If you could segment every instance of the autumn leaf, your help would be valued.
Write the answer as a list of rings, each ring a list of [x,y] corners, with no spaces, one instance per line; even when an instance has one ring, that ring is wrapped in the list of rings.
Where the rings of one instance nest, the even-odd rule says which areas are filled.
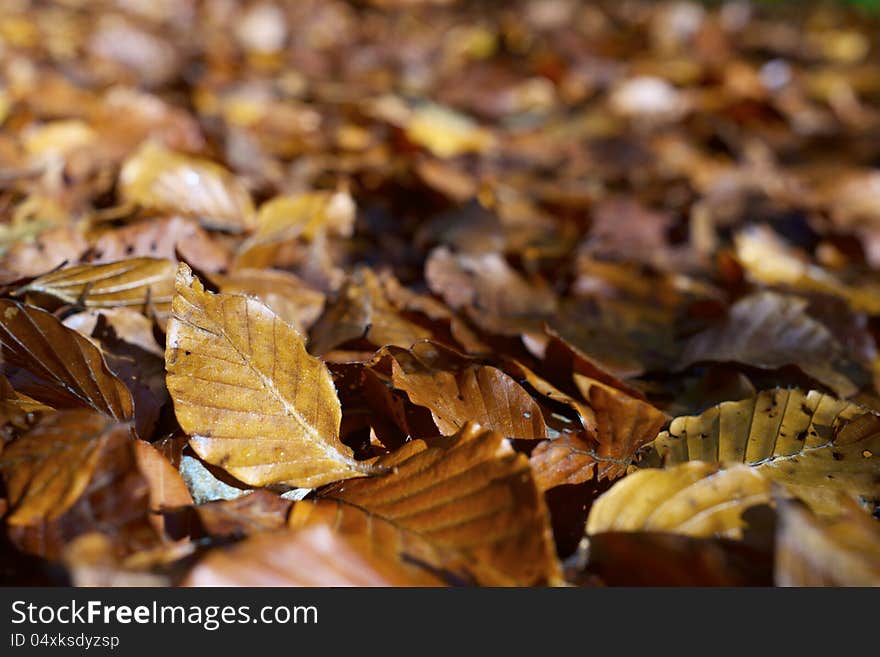
[[[339,442],[340,406],[329,371],[320,360],[307,354],[301,335],[259,301],[243,296],[208,293],[186,265],[179,266],[166,347],[167,383],[181,427],[191,436],[190,445],[203,460],[221,467],[244,482],[256,486],[278,483],[307,488],[349,477],[365,476],[371,468],[354,460],[351,449]]]
[[[339,292],[338,296],[312,328],[310,348],[314,353],[325,354],[332,349],[352,340],[365,339],[377,347],[392,345],[407,348],[417,341],[431,337],[430,331],[404,318],[388,300],[377,276],[369,269],[363,268],[356,271]]]
[[[666,420],[666,416],[660,411],[647,403],[599,385],[594,385],[588,388],[586,407],[591,411],[594,423],[583,435],[567,434],[541,443],[532,451],[530,462],[539,486],[544,490],[562,485],[583,483],[595,477],[611,479],[622,476],[641,448],[654,439]]]
[[[683,366],[710,361],[734,362],[756,367],[772,369],[795,365],[817,381],[828,386],[843,398],[852,395],[857,389],[853,382],[841,371],[844,359],[843,348],[824,325],[806,314],[807,300],[766,291],[762,291],[741,299],[731,307],[729,317],[722,323],[696,335],[687,342],[681,362]]]
[[[404,391],[412,402],[428,408],[440,433],[447,435],[455,434],[469,421],[476,421],[486,428],[498,432],[507,437],[533,439],[546,437],[546,429],[540,407],[517,382],[497,368],[471,362],[456,356],[452,351],[430,342],[419,342],[409,350],[386,350],[390,358],[390,384],[395,388]]]
[[[321,314],[325,303],[325,295],[307,284],[292,273],[276,270],[254,269],[239,269],[228,275],[216,275],[211,278],[219,287],[222,294],[238,294],[256,297],[275,312],[279,317],[305,334]]]
[[[284,242],[299,239],[312,242],[317,235],[329,233],[350,238],[352,233],[356,207],[349,194],[344,191],[332,192],[314,192],[297,195],[281,196],[269,200],[260,207],[256,217],[254,234],[242,244],[236,256],[237,268],[262,267],[272,264]]]
[[[240,181],[222,167],[211,161],[188,157],[169,150],[149,140],[123,164],[119,179],[121,196],[125,200],[156,211],[181,214],[196,218],[207,227],[239,232],[253,228],[255,221],[255,214],[250,194]]]
[[[880,492],[875,460],[880,452],[880,417],[857,405],[814,391],[806,392],[776,389],[762,392],[750,399],[719,404],[698,416],[679,417],[672,421],[668,431],[661,433],[653,443],[653,456],[668,466],[694,460],[710,463],[746,463],[769,479],[783,485],[821,514],[832,514],[839,506],[837,495],[843,491],[869,505],[876,505]]]
[[[880,531],[875,520],[851,502],[842,504],[843,513],[833,518],[819,518],[798,501],[785,501],[780,504],[780,518],[777,540],[775,571],[776,584],[780,586],[880,586]]]
[[[322,493],[321,497],[354,506],[399,528],[414,533],[432,545],[461,554],[479,581],[497,585],[553,583],[559,576],[546,509],[539,491],[531,477],[526,457],[513,451],[500,434],[467,424],[456,435],[434,441],[413,440],[393,453],[378,459],[376,465],[390,471],[381,477],[340,482]]]
[[[83,494],[95,474],[102,451],[117,449],[131,439],[129,425],[119,423],[101,414],[86,410],[73,410],[51,415],[25,435],[7,448],[0,456],[0,466],[10,497],[12,511],[5,520],[12,525],[28,525],[40,520],[53,520],[64,514]]]
[[[299,531],[286,530],[260,533],[228,549],[214,551],[196,566],[184,582],[185,586],[209,587],[224,586],[358,586],[425,586],[442,584],[441,580],[415,566],[398,561],[386,561],[372,554],[362,537],[339,534],[325,525],[316,525]]]
[[[14,510],[6,520],[10,540],[22,551],[58,560],[72,539],[95,531],[104,534],[117,555],[129,555],[154,549],[159,543],[159,537],[149,518],[149,487],[136,462],[130,426],[90,410],[68,410],[49,415],[0,454],[1,468]]]
[[[755,505],[768,504],[772,501],[770,482],[755,469],[737,464],[723,470],[719,465],[701,462],[688,462],[665,469],[646,469],[635,472],[616,483],[594,503],[588,518],[586,530],[588,535],[613,531],[662,531],[698,537],[714,536],[740,539],[747,524],[742,513]]]
[[[87,308],[109,308],[132,307],[144,310],[151,308],[160,313],[168,313],[173,292],[174,276],[177,266],[174,261],[150,258],[134,258],[101,265],[82,265],[61,269],[38,278],[21,288],[20,293],[37,292],[50,295],[70,304],[80,304]]]
[[[772,554],[737,540],[698,537],[662,532],[636,532],[622,531],[596,534],[589,538],[589,562],[579,578],[591,575],[598,576],[603,584],[610,586],[724,586],[770,586],[773,581],[773,563]]]
[[[286,526],[288,514],[293,503],[263,489],[259,489],[229,500],[217,500],[197,505],[196,509],[201,525],[208,534],[214,536],[243,536],[282,529]]]
[[[131,396],[127,388],[108,368],[99,350],[79,333],[62,325],[55,317],[40,309],[0,298],[0,342],[5,363],[22,369],[13,382],[17,388],[34,398],[54,407],[89,407],[125,422],[133,417],[133,406]]]

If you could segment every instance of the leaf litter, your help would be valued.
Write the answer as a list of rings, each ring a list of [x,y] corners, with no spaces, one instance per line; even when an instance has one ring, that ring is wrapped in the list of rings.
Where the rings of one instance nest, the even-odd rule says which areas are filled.
[[[0,559],[3,584],[377,586],[859,586],[880,584],[880,84],[877,15],[829,3],[592,2],[524,0],[508,3],[343,1],[118,4],[23,1],[0,6],[0,213]]]

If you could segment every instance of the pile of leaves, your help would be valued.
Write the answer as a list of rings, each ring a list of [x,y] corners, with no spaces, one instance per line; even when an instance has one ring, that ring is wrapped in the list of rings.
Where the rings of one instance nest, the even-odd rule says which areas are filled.
[[[379,1],[17,0],[0,4],[0,351],[0,580],[7,584],[142,585],[880,585],[880,28],[877,19],[823,3],[779,4],[545,0],[502,2]]]

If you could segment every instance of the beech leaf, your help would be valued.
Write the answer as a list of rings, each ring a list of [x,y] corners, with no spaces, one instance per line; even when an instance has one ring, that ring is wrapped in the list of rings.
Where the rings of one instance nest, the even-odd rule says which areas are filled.
[[[259,486],[278,483],[307,488],[369,473],[371,468],[354,460],[352,450],[339,441],[341,410],[331,376],[323,362],[307,353],[301,335],[258,300],[243,296],[208,293],[186,265],[180,264],[168,330],[166,353],[167,383],[179,424],[191,436],[190,445],[203,460],[221,467],[248,485]]]

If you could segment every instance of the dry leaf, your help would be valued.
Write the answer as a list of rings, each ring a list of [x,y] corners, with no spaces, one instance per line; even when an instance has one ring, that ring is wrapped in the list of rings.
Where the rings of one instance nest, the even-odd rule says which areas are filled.
[[[390,361],[390,383],[394,388],[404,391],[413,403],[428,408],[440,433],[450,435],[460,430],[470,421],[476,421],[487,429],[496,431],[507,437],[531,439],[547,437],[546,428],[540,407],[517,382],[497,368],[472,362],[455,356],[454,352],[430,342],[419,342],[411,350],[389,349]]]
[[[877,460],[880,456],[880,417],[859,406],[815,391],[781,390],[762,391],[752,399],[719,404],[698,416],[679,417],[672,421],[668,431],[660,434],[653,444],[654,455],[668,466],[695,459],[711,463],[744,463],[751,466],[769,479],[784,485],[790,492],[808,502],[813,509],[821,514],[833,514],[839,507],[838,494],[844,492],[859,499],[862,503],[876,507],[880,498],[880,482],[877,477]]]
[[[843,348],[824,325],[806,314],[807,301],[800,298],[762,291],[741,299],[731,307],[729,315],[724,322],[692,337],[685,347],[681,362],[682,367],[701,362],[734,362],[761,368],[774,369],[794,364],[815,380],[829,387],[842,397],[849,397],[858,389],[840,369],[844,359]]]
[[[325,294],[312,288],[292,273],[274,270],[250,269],[237,269],[231,274],[212,277],[224,294],[241,294],[255,297],[264,303],[283,320],[296,328],[303,334],[315,323],[324,308]]]
[[[365,339],[377,347],[392,345],[407,348],[417,341],[431,337],[430,331],[404,318],[389,301],[376,275],[370,269],[362,268],[357,270],[312,329],[310,347],[314,353],[323,354],[352,340]]]
[[[307,488],[349,477],[364,476],[371,468],[355,461],[351,450],[339,441],[340,407],[329,371],[320,360],[307,354],[300,334],[257,300],[235,295],[217,295],[209,293],[186,265],[181,264],[177,278],[166,348],[167,383],[181,427],[191,436],[190,445],[203,460],[219,466],[245,483],[256,486],[278,483]]]
[[[7,367],[11,365],[23,369],[17,372],[13,382],[16,388],[53,407],[90,407],[122,422],[133,417],[132,397],[125,385],[108,368],[99,350],[84,337],[63,325],[53,316],[43,310],[6,300],[0,300],[0,342],[4,361]]]
[[[613,531],[656,531],[676,533],[699,537],[715,537],[741,538],[748,523],[742,514],[751,507],[768,504],[772,501],[770,481],[755,469],[742,465],[733,465],[725,469],[715,464],[693,462],[676,465],[664,470],[656,469],[639,470],[619,481],[593,504],[588,518],[586,530],[589,535]]]
[[[212,552],[195,567],[184,582],[185,586],[209,587],[224,586],[272,586],[277,587],[340,586],[421,586],[442,584],[440,580],[426,572],[420,572],[418,567],[400,562],[390,562],[374,556],[361,538],[334,532],[325,525],[316,525],[299,531],[286,530],[260,533],[230,548]]]
[[[376,465],[391,471],[382,477],[341,482],[323,492],[321,497],[353,505],[404,530],[414,533],[438,548],[460,552],[478,579],[484,583],[500,585],[553,583],[558,578],[558,570],[547,514],[542,497],[530,475],[527,458],[515,453],[500,434],[484,430],[475,424],[468,424],[456,435],[435,441],[435,447],[419,439],[408,443],[396,452],[377,460]]]
[[[149,140],[123,164],[119,179],[121,197],[126,201],[160,212],[189,216],[198,219],[205,227],[238,232],[249,230],[255,226],[255,212],[249,192],[238,180],[222,167],[210,161],[192,158],[172,152]]]
[[[81,265],[61,269],[38,278],[21,288],[20,292],[37,292],[51,295],[69,304],[80,304],[87,308],[111,308],[130,307],[144,311],[151,308],[160,313],[168,313],[174,289],[174,275],[177,267],[174,261],[150,258],[134,258],[101,265]]]
[[[666,416],[648,403],[627,396],[619,392],[596,384],[586,389],[587,406],[592,414],[593,424],[584,435],[565,435],[541,443],[531,452],[530,463],[540,489],[545,490],[561,485],[582,483],[594,477],[612,479],[622,476],[641,448],[654,439],[666,420]],[[580,375],[574,374],[576,380],[584,380]]]
[[[781,586],[880,586],[880,528],[875,520],[854,504],[843,505],[843,514],[833,519],[817,518],[809,509],[794,501],[780,503],[780,518],[777,540],[775,571],[776,585]]]
[[[218,500],[200,504],[196,509],[200,521],[205,531],[211,536],[245,536],[262,532],[279,530],[286,526],[288,514],[293,503],[265,490],[260,489],[229,500]]]
[[[9,495],[11,510],[5,521],[13,525],[31,525],[43,520],[54,520],[71,508],[83,495],[96,473],[96,468],[104,452],[127,448],[131,440],[131,427],[127,424],[121,424],[97,412],[86,410],[70,410],[48,416],[24,436],[5,449],[0,457],[0,465]]]

